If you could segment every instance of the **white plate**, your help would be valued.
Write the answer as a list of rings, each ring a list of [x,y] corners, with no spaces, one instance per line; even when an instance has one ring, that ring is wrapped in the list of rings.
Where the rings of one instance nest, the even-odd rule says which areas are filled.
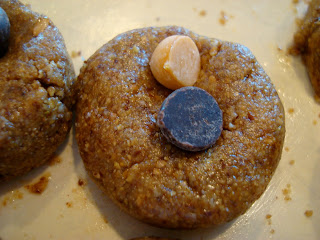
[[[303,1],[295,5],[292,0],[244,0],[240,1],[224,0],[134,0],[54,0],[25,0],[24,3],[30,3],[33,9],[50,17],[63,34],[69,51],[81,51],[81,57],[73,58],[77,74],[84,60],[90,57],[99,47],[118,34],[131,29],[149,26],[181,25],[203,35],[241,43],[250,48],[271,78],[274,83],[286,110],[286,134],[285,147],[280,164],[264,195],[242,216],[227,224],[213,228],[186,231],[159,229],[137,221],[119,210],[87,177],[74,138],[73,129],[64,145],[58,151],[63,162],[52,166],[46,165],[17,180],[0,185],[0,236],[1,240],[28,239],[128,239],[135,237],[152,235],[185,239],[320,239],[320,104],[316,104],[306,71],[300,60],[286,55],[285,50],[291,40],[296,27],[295,18],[305,13],[306,5]],[[41,195],[35,195],[28,192],[24,187],[28,183],[36,182],[42,174],[51,174],[48,186]],[[292,200],[286,202],[283,190],[287,188],[288,183],[291,187],[288,195]],[[220,22],[222,10],[225,14],[226,22],[223,26]],[[306,210],[313,210],[313,216],[308,218],[304,214]],[[78,184],[79,178],[85,180],[86,185],[81,188]],[[267,214],[271,215],[270,220],[265,219]],[[295,161],[293,165],[289,164],[291,160]]]

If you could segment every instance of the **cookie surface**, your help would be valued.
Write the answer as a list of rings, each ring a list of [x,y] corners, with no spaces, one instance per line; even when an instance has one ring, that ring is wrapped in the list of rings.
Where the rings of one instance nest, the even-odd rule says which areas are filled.
[[[25,173],[33,168],[42,164],[49,159],[64,140],[71,126],[72,114],[71,110],[74,100],[74,81],[75,77],[72,63],[65,48],[64,41],[59,31],[47,17],[34,12],[16,0],[0,0],[0,7],[4,9],[8,16],[11,25],[8,51],[0,59],[0,182]]]
[[[249,50],[241,45],[200,36],[186,29],[178,27],[163,27],[138,29],[119,35],[103,46],[85,63],[78,78],[80,92],[76,109],[76,136],[82,158],[89,174],[114,202],[131,215],[143,221],[159,226],[171,228],[189,228],[204,227],[224,223],[244,213],[265,190],[278,164],[282,149],[285,131],[283,106],[269,78]],[[153,78],[149,65],[151,54],[161,40],[174,34],[187,35],[195,41],[201,55],[201,69],[198,81],[193,85],[205,90],[214,97],[223,113],[223,127],[222,134],[213,147],[204,151],[192,153],[180,149],[169,143],[161,133],[156,123],[157,114],[164,100],[172,91],[162,86]]]
[[[309,5],[308,10],[299,29],[294,36],[294,45],[289,50],[292,54],[296,55],[300,54],[307,68],[308,74],[312,85],[316,95],[320,98],[320,35],[320,0],[312,0]]]

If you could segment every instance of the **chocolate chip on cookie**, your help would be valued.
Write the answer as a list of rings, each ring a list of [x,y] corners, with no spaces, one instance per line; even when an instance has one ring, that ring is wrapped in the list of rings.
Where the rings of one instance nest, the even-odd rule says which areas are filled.
[[[221,134],[222,128],[222,113],[215,99],[207,92],[201,88],[193,87],[184,87],[175,91],[168,96],[163,103],[159,112],[157,123],[165,137],[172,143],[178,147],[190,151],[200,151],[208,148],[214,144]]]
[[[0,57],[4,56],[8,49],[9,44],[10,28],[10,24],[9,19],[5,11],[0,7]]]

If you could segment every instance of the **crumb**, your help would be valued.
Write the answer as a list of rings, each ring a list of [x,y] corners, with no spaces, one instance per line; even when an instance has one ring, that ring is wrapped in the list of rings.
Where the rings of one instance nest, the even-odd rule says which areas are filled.
[[[219,22],[221,25],[225,25],[226,21],[227,23],[228,17],[225,13],[226,12],[222,11],[220,13],[220,17]]]
[[[315,120],[313,120],[313,125],[317,125],[317,121]]]
[[[271,218],[273,216],[271,214],[267,214],[265,217],[269,226],[270,225],[272,224]]]
[[[274,228],[273,230],[272,228],[270,231],[271,234],[274,234],[275,232]]]
[[[193,9],[192,7],[193,11],[195,11],[196,13],[197,9],[198,8],[193,7]]]
[[[205,10],[201,10],[199,13],[199,15],[203,17],[206,16],[207,12]]]
[[[104,222],[107,224],[108,224],[108,219],[107,221],[106,217],[103,217]]]
[[[72,51],[71,53],[71,57],[74,58],[81,56],[81,51]]]
[[[73,207],[72,206],[72,202],[66,202],[66,206],[69,208]]]
[[[293,114],[294,112],[294,108],[289,108],[288,111],[289,114]]]
[[[320,112],[318,116],[320,119]]]
[[[81,187],[83,187],[86,183],[83,179],[79,179],[78,181],[78,185]]]
[[[277,201],[278,197],[278,196],[276,196],[275,198]]]
[[[49,161],[49,165],[51,166],[61,163],[62,159],[60,156],[54,155],[53,155],[51,159]]]
[[[320,97],[316,95],[314,95],[314,98],[317,103],[320,103]]]
[[[49,173],[47,173],[43,175],[36,183],[32,184],[31,184],[24,186],[30,193],[37,194],[42,194],[44,192],[47,187],[51,174]]]
[[[305,214],[305,216],[309,218],[310,217],[313,215],[313,210],[306,210],[304,214]]]
[[[292,200],[291,195],[290,197],[291,191],[291,185],[289,184],[287,184],[286,188],[282,189],[282,192],[284,196],[284,200],[287,201],[288,201]]]
[[[155,21],[156,20],[158,23],[160,21],[160,17],[156,17]]]
[[[295,164],[295,160],[290,160],[289,163],[290,165],[294,165]]]
[[[293,5],[294,4],[298,4],[299,2],[299,0],[292,0]]]
[[[287,152],[289,152],[289,148],[287,147],[286,147],[283,149]]]

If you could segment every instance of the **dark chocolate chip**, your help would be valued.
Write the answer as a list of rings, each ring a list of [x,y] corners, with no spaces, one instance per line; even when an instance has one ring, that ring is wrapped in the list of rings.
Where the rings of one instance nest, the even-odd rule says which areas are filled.
[[[173,144],[182,149],[190,151],[200,151],[209,148],[216,142],[220,135],[222,130],[222,113],[216,101],[209,93],[202,89],[195,87],[184,87],[175,91],[168,96],[163,103],[159,112],[157,123],[165,137]]]
[[[0,57],[4,56],[8,49],[9,44],[10,30],[10,24],[9,19],[5,11],[0,7]]]

